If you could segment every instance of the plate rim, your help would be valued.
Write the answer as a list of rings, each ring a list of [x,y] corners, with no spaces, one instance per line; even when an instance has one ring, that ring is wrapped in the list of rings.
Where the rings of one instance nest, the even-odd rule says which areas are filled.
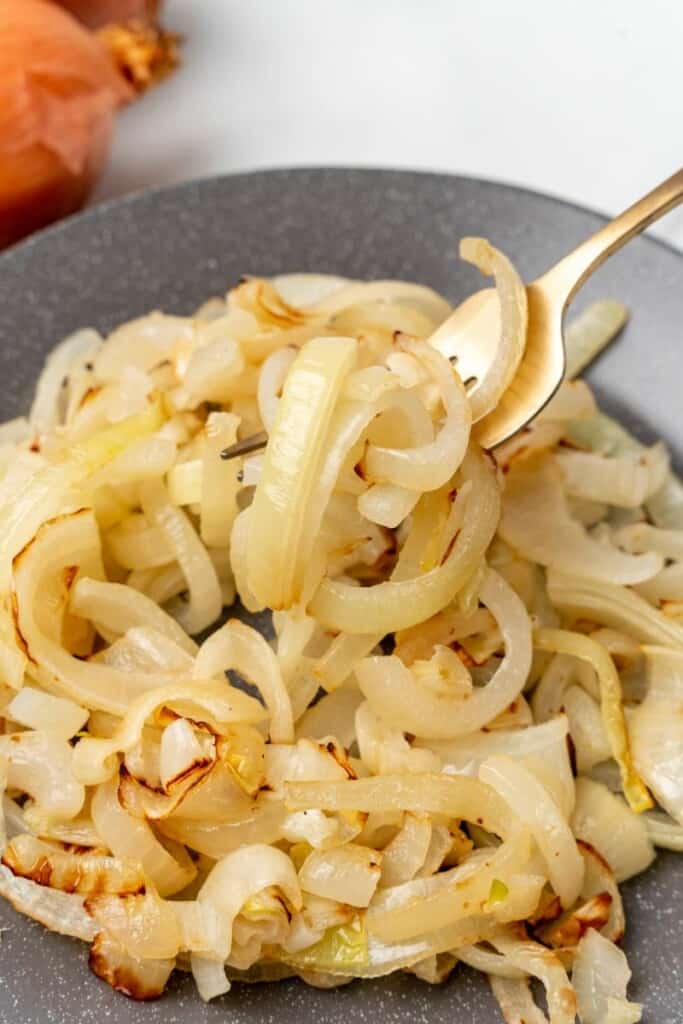
[[[39,229],[0,252],[0,266],[51,239],[68,232],[73,225],[105,218],[114,211],[130,207],[156,196],[187,191],[218,183],[231,183],[238,180],[297,174],[327,174],[342,175],[351,173],[372,176],[392,175],[428,178],[443,181],[503,189],[546,201],[597,218],[607,224],[613,216],[599,209],[544,190],[499,179],[446,171],[376,165],[332,164],[283,164],[259,168],[227,171],[217,174],[202,175],[166,184],[154,184],[103,200],[90,199],[85,207],[43,228]],[[651,235],[647,229],[635,237],[664,250],[683,260],[683,250],[670,241]]]

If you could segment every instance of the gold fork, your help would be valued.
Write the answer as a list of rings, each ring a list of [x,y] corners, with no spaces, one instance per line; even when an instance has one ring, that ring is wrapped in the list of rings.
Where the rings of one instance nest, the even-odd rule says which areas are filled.
[[[527,286],[528,308],[528,326],[524,355],[514,378],[495,409],[475,425],[475,436],[484,447],[491,448],[508,439],[537,415],[557,390],[565,374],[565,348],[563,334],[563,318],[567,307],[584,282],[606,259],[649,225],[683,201],[683,169],[681,169],[594,234],[543,275]],[[428,341],[456,365],[462,380],[468,383],[468,394],[473,395],[495,357],[500,328],[499,302],[494,289],[486,289],[469,297],[445,320]],[[234,445],[222,452],[224,459],[258,450],[266,445],[267,435],[262,431]]]

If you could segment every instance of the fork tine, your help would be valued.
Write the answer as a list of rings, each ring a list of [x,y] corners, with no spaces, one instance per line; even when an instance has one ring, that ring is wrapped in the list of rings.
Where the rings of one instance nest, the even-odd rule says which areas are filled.
[[[244,455],[257,451],[265,447],[269,438],[265,431],[261,431],[229,446],[221,451],[221,458],[226,461]]]

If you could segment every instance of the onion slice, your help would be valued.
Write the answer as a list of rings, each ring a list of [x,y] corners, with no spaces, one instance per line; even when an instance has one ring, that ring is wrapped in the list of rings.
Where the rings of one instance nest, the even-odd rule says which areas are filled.
[[[28,730],[0,736],[0,754],[8,760],[8,787],[30,795],[35,802],[30,812],[35,821],[68,820],[79,814],[85,799],[85,789],[75,774],[75,764],[72,748],[65,737],[54,733]]]
[[[629,315],[628,308],[620,302],[611,298],[590,303],[578,316],[574,317],[566,329],[564,335],[567,362],[566,375],[570,379],[582,372],[621,330],[627,321]]]
[[[277,887],[293,910],[300,910],[302,905],[300,886],[291,859],[279,849],[261,844],[254,844],[245,846],[219,861],[211,871],[198,893],[198,901],[213,907],[220,915],[220,935],[217,946],[223,959],[230,955],[233,938],[233,925],[239,911],[249,899],[271,886]]]
[[[65,892],[84,894],[106,892],[119,894],[138,893],[145,890],[145,877],[134,861],[125,862],[107,856],[98,851],[84,850],[70,851],[52,847],[48,843],[28,834],[22,834],[11,840],[4,851],[3,862],[14,874]]]
[[[396,656],[368,658],[358,664],[356,674],[361,689],[378,715],[399,728],[421,737],[447,739],[473,732],[500,714],[520,693],[526,681],[531,663],[531,635],[528,617],[520,600],[500,575],[488,569],[480,591],[480,599],[492,612],[502,630],[507,654],[489,683],[465,696],[448,692],[441,694],[419,683],[414,674]]]
[[[600,683],[602,718],[613,755],[619,765],[624,793],[632,810],[639,813],[652,806],[652,801],[645,785],[637,772],[630,749],[629,736],[624,716],[620,681],[613,660],[602,645],[580,634],[568,631],[543,628],[534,633],[534,643],[537,649],[575,656],[592,665]]]
[[[506,977],[490,973],[489,978],[491,988],[501,1010],[506,1024],[548,1024],[547,1018],[535,1003],[529,985],[527,976],[515,977]],[[471,959],[463,961],[474,966],[479,966],[477,959],[473,963]],[[510,966],[509,971],[518,970]],[[492,957],[497,954],[485,954]]]
[[[630,716],[629,729],[632,739],[634,760],[639,770],[662,806],[679,824],[683,825],[683,737],[680,726],[680,718],[683,711],[683,652],[654,647],[645,647],[650,688],[645,699]]]
[[[200,506],[200,537],[207,547],[225,547],[229,545],[232,526],[238,512],[237,493],[239,489],[238,464],[234,461],[221,459],[221,451],[236,441],[240,419],[232,413],[210,413],[206,425],[206,440],[202,461],[202,476]]]
[[[401,345],[402,349],[412,354],[431,374],[439,388],[446,415],[444,422],[435,439],[430,443],[412,448],[387,448],[370,444],[365,455],[366,471],[375,482],[392,484],[411,490],[424,491],[437,489],[445,484],[453,475],[462,461],[468,444],[471,413],[463,385],[445,358],[431,346],[405,340]]]
[[[121,584],[86,578],[79,578],[71,591],[70,608],[72,613],[102,625],[116,633],[123,634],[133,627],[148,627],[172,641],[182,650],[191,655],[196,653],[197,647],[178,623],[153,601],[140,592]]]
[[[579,944],[572,971],[572,981],[576,992],[577,1008],[582,1024],[600,1024],[604,1022],[624,1024],[627,1020],[636,1024],[640,1019],[640,1007],[626,1002],[626,990],[631,974],[625,955],[620,949],[594,929],[589,929]],[[621,1003],[624,1010],[631,1008],[631,1015],[615,1016],[615,1004]]]
[[[646,823],[642,816],[631,811],[621,798],[613,794],[603,785],[588,778],[576,779],[576,804],[572,820],[572,828],[577,838],[589,843],[607,860],[618,882],[622,882],[646,869],[654,860],[654,851],[648,835]]]
[[[661,484],[663,469],[657,463],[662,454],[656,448],[642,455],[627,453],[620,456],[607,457],[601,454],[567,450],[558,451],[554,457],[555,464],[559,468],[565,491],[570,496],[626,508],[639,508]],[[647,459],[648,453],[655,464],[649,465]]]
[[[569,826],[549,792],[524,765],[505,755],[494,755],[485,761],[479,771],[479,778],[494,789],[508,804],[518,818],[530,828],[546,863],[551,882],[564,907],[570,907],[578,896],[583,882],[584,866]]]
[[[16,910],[38,922],[50,930],[86,941],[92,941],[97,931],[95,924],[85,910],[83,896],[52,889],[22,877],[17,877],[5,865],[0,865],[0,894],[7,899]]]
[[[367,907],[375,892],[380,878],[382,859],[381,852],[351,843],[327,850],[314,851],[306,859],[299,872],[299,880],[303,891],[322,897],[346,903],[355,907]]]
[[[115,780],[111,780],[97,788],[92,801],[92,819],[99,836],[115,857],[139,863],[145,875],[153,884],[162,896],[170,895],[182,891],[196,876],[196,866],[183,846],[169,844],[163,845],[146,821],[132,816],[120,805]]]
[[[528,559],[565,572],[607,582],[630,584],[641,582],[655,575],[663,566],[662,558],[655,553],[630,555],[600,543],[588,536],[580,523],[571,519],[556,471],[549,459],[533,460],[516,465],[508,475],[499,530],[503,539]]]
[[[46,732],[68,740],[81,730],[89,718],[89,711],[69,700],[53,696],[30,686],[24,686],[8,706],[6,710],[7,717],[29,729]]]
[[[196,679],[208,679],[230,669],[235,670],[249,682],[260,690],[270,713],[270,735],[273,743],[292,743],[294,736],[294,727],[290,696],[283,682],[279,664],[273,651],[261,634],[238,620],[230,620],[206,640],[200,649],[193,668],[193,674]]]
[[[668,618],[629,588],[602,581],[592,580],[552,570],[548,575],[548,594],[554,605],[566,613],[612,627],[646,644],[659,645],[676,649],[683,648],[683,626]]]
[[[217,732],[225,731],[225,722],[259,723],[265,716],[264,709],[257,701],[227,683],[190,681],[149,691],[132,703],[111,738],[83,737],[74,749],[74,768],[76,776],[90,785],[97,784],[110,778],[117,768],[117,753],[130,751],[140,738],[147,719],[161,708],[177,708],[209,724]]]
[[[425,773],[410,775],[386,775],[379,778],[368,778],[346,781],[304,782],[287,782],[285,786],[285,803],[291,809],[316,808],[337,811],[411,811],[419,813],[441,814],[480,824],[489,831],[505,837],[512,831],[514,819],[504,801],[488,786],[476,780],[463,777],[450,777]]]
[[[210,625],[219,617],[222,607],[222,594],[215,567],[185,512],[171,505],[166,487],[159,481],[149,481],[140,486],[141,503],[146,516],[161,529],[182,570],[188,587],[189,603],[176,608],[176,617],[185,630],[191,634],[199,633]]]
[[[526,341],[527,317],[527,299],[525,285],[508,259],[483,238],[463,238],[460,244],[460,257],[475,265],[484,275],[494,276],[500,304],[501,331],[494,360],[484,378],[471,393],[470,400],[473,422],[477,422],[494,409],[515,375],[522,358]]]
[[[550,1018],[550,1024],[574,1024],[576,1013],[576,997],[560,959],[540,944],[522,940],[502,930],[491,936],[490,943],[500,952],[504,954],[507,962],[511,966],[520,968],[530,975],[539,979],[544,985]]]
[[[319,338],[311,341],[301,350],[288,374],[277,416],[265,455],[262,473],[255,494],[250,517],[250,543],[248,551],[248,586],[259,601],[273,609],[291,607],[301,593],[306,559],[310,553],[312,538],[306,536],[307,504],[324,456],[327,429],[345,378],[354,365],[357,349],[355,340],[348,338]],[[275,518],[280,525],[276,534],[270,526]]]
[[[497,522],[499,503],[498,488],[490,461],[479,451],[471,448],[463,463],[463,476],[472,483],[465,522],[443,564],[411,579],[383,582],[362,589],[328,577],[323,581],[310,604],[309,611],[326,628],[352,634],[384,634],[412,626],[435,614],[447,605],[471,576],[491,540]]]

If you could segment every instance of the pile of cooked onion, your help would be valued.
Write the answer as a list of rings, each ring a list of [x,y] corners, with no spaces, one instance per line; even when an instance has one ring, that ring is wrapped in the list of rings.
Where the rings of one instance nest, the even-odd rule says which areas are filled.
[[[268,980],[296,975],[319,987],[406,970],[431,983],[444,981],[460,961],[487,974],[506,1021],[542,1021],[529,981],[541,980],[551,1023],[627,1024],[641,1017],[625,993],[630,971],[619,945],[626,924],[618,884],[648,867],[656,846],[683,849],[683,515],[683,492],[661,443],[645,449],[599,411],[586,384],[569,379],[534,423],[491,455],[477,444],[477,423],[509,384],[524,346],[526,294],[511,264],[487,244],[469,240],[463,253],[497,277],[503,332],[491,378],[468,392],[455,369],[427,341],[451,307],[428,287],[397,281],[358,282],[316,274],[245,280],[189,317],[152,314],[119,326],[105,339],[88,327],[65,339],[47,359],[29,416],[0,426],[0,689],[1,893],[19,910],[54,930],[92,942],[90,964],[95,973],[132,998],[158,997],[174,968],[190,969],[204,1000],[227,992],[233,979]],[[584,365],[623,320],[623,311],[597,304],[569,331],[570,365]],[[266,451],[227,461],[220,454],[236,441],[266,429]],[[223,616],[238,598],[263,627]]]

